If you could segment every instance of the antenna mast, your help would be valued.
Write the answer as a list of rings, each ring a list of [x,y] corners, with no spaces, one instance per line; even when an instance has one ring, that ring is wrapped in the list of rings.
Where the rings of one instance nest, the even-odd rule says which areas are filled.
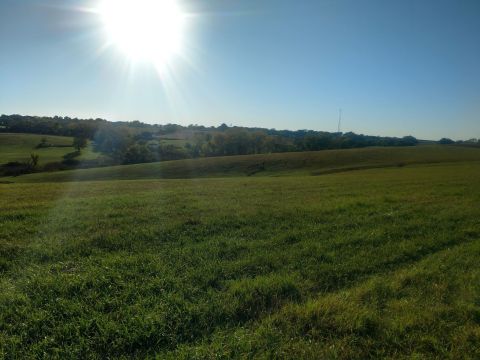
[[[340,133],[341,131],[342,114],[342,109],[340,107],[339,112],[338,127],[338,131],[336,132]]]

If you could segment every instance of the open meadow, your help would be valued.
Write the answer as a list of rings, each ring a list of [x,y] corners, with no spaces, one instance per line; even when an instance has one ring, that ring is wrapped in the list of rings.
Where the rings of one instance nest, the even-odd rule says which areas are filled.
[[[33,134],[0,133],[0,164],[7,163],[13,161],[27,161],[32,153],[39,154],[39,163],[44,164],[51,161],[61,161],[64,155],[74,151],[72,144],[73,139],[69,137]],[[38,146],[41,142],[44,138],[50,147],[40,148]]]
[[[143,178],[133,170],[144,167],[181,168],[178,162],[121,167],[26,175],[0,183],[0,357],[7,359],[32,358],[155,358],[164,359],[328,358],[351,359],[380,358],[438,358],[467,359],[480,358],[480,148],[418,147],[405,149],[367,149],[336,151],[336,166],[326,152],[319,152],[317,161],[314,153],[305,153],[303,167],[296,166],[300,154],[273,154],[252,163],[266,163],[264,173],[229,172],[225,159],[186,160],[183,167],[196,161],[217,161],[217,172],[201,173],[199,178],[163,179],[151,171]],[[360,158],[368,159],[355,171],[350,167]],[[377,158],[382,150],[391,161],[388,165]],[[248,157],[231,157],[234,164]]]
[[[31,154],[37,154],[39,157],[39,165],[44,165],[50,162],[59,162],[63,160],[70,154],[75,152],[73,145],[73,137],[35,134],[13,133],[0,133],[0,165],[10,162],[24,162],[29,160]],[[86,160],[96,158],[98,155],[94,153],[90,145],[80,155],[75,157],[79,160]],[[47,146],[43,147],[38,147],[42,142],[43,139]]]
[[[377,168],[400,167],[417,164],[454,163],[480,160],[480,148],[456,146],[423,145],[415,147],[371,147],[355,149],[263,154],[234,156],[210,157],[172,161],[113,166],[98,168],[32,174],[19,177],[11,177],[6,179],[13,182],[54,182],[77,181],[113,180],[157,179],[161,178],[168,179],[202,178],[217,177],[272,176],[316,176],[340,172]]]

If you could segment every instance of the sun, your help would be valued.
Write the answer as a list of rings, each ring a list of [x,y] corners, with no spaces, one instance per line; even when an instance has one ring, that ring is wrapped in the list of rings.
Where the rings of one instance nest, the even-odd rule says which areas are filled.
[[[133,61],[148,61],[159,67],[166,65],[173,57],[181,52],[186,17],[176,0],[101,0],[97,12],[100,16],[110,44],[115,45]]]

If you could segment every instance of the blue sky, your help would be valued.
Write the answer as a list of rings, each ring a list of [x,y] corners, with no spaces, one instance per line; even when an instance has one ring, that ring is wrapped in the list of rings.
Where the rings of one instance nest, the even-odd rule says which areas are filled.
[[[56,115],[115,120],[140,120],[145,122],[217,125],[221,123],[282,129],[308,129],[336,131],[339,107],[343,109],[343,130],[375,135],[413,136],[435,139],[442,137],[463,138],[480,137],[480,1],[476,0],[211,0],[180,0],[184,10],[192,14],[185,37],[185,56],[173,60],[168,77],[159,77],[153,66],[146,64],[131,65],[125,56],[114,48],[101,50],[105,40],[98,17],[91,13],[74,10],[95,6],[95,0],[0,0],[0,114]]]

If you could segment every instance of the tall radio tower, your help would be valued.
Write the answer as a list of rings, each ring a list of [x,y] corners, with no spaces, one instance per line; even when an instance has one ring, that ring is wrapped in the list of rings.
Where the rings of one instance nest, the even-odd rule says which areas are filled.
[[[338,131],[336,132],[340,133],[341,132],[341,128],[342,114],[342,110],[340,107],[339,111],[338,126]]]

